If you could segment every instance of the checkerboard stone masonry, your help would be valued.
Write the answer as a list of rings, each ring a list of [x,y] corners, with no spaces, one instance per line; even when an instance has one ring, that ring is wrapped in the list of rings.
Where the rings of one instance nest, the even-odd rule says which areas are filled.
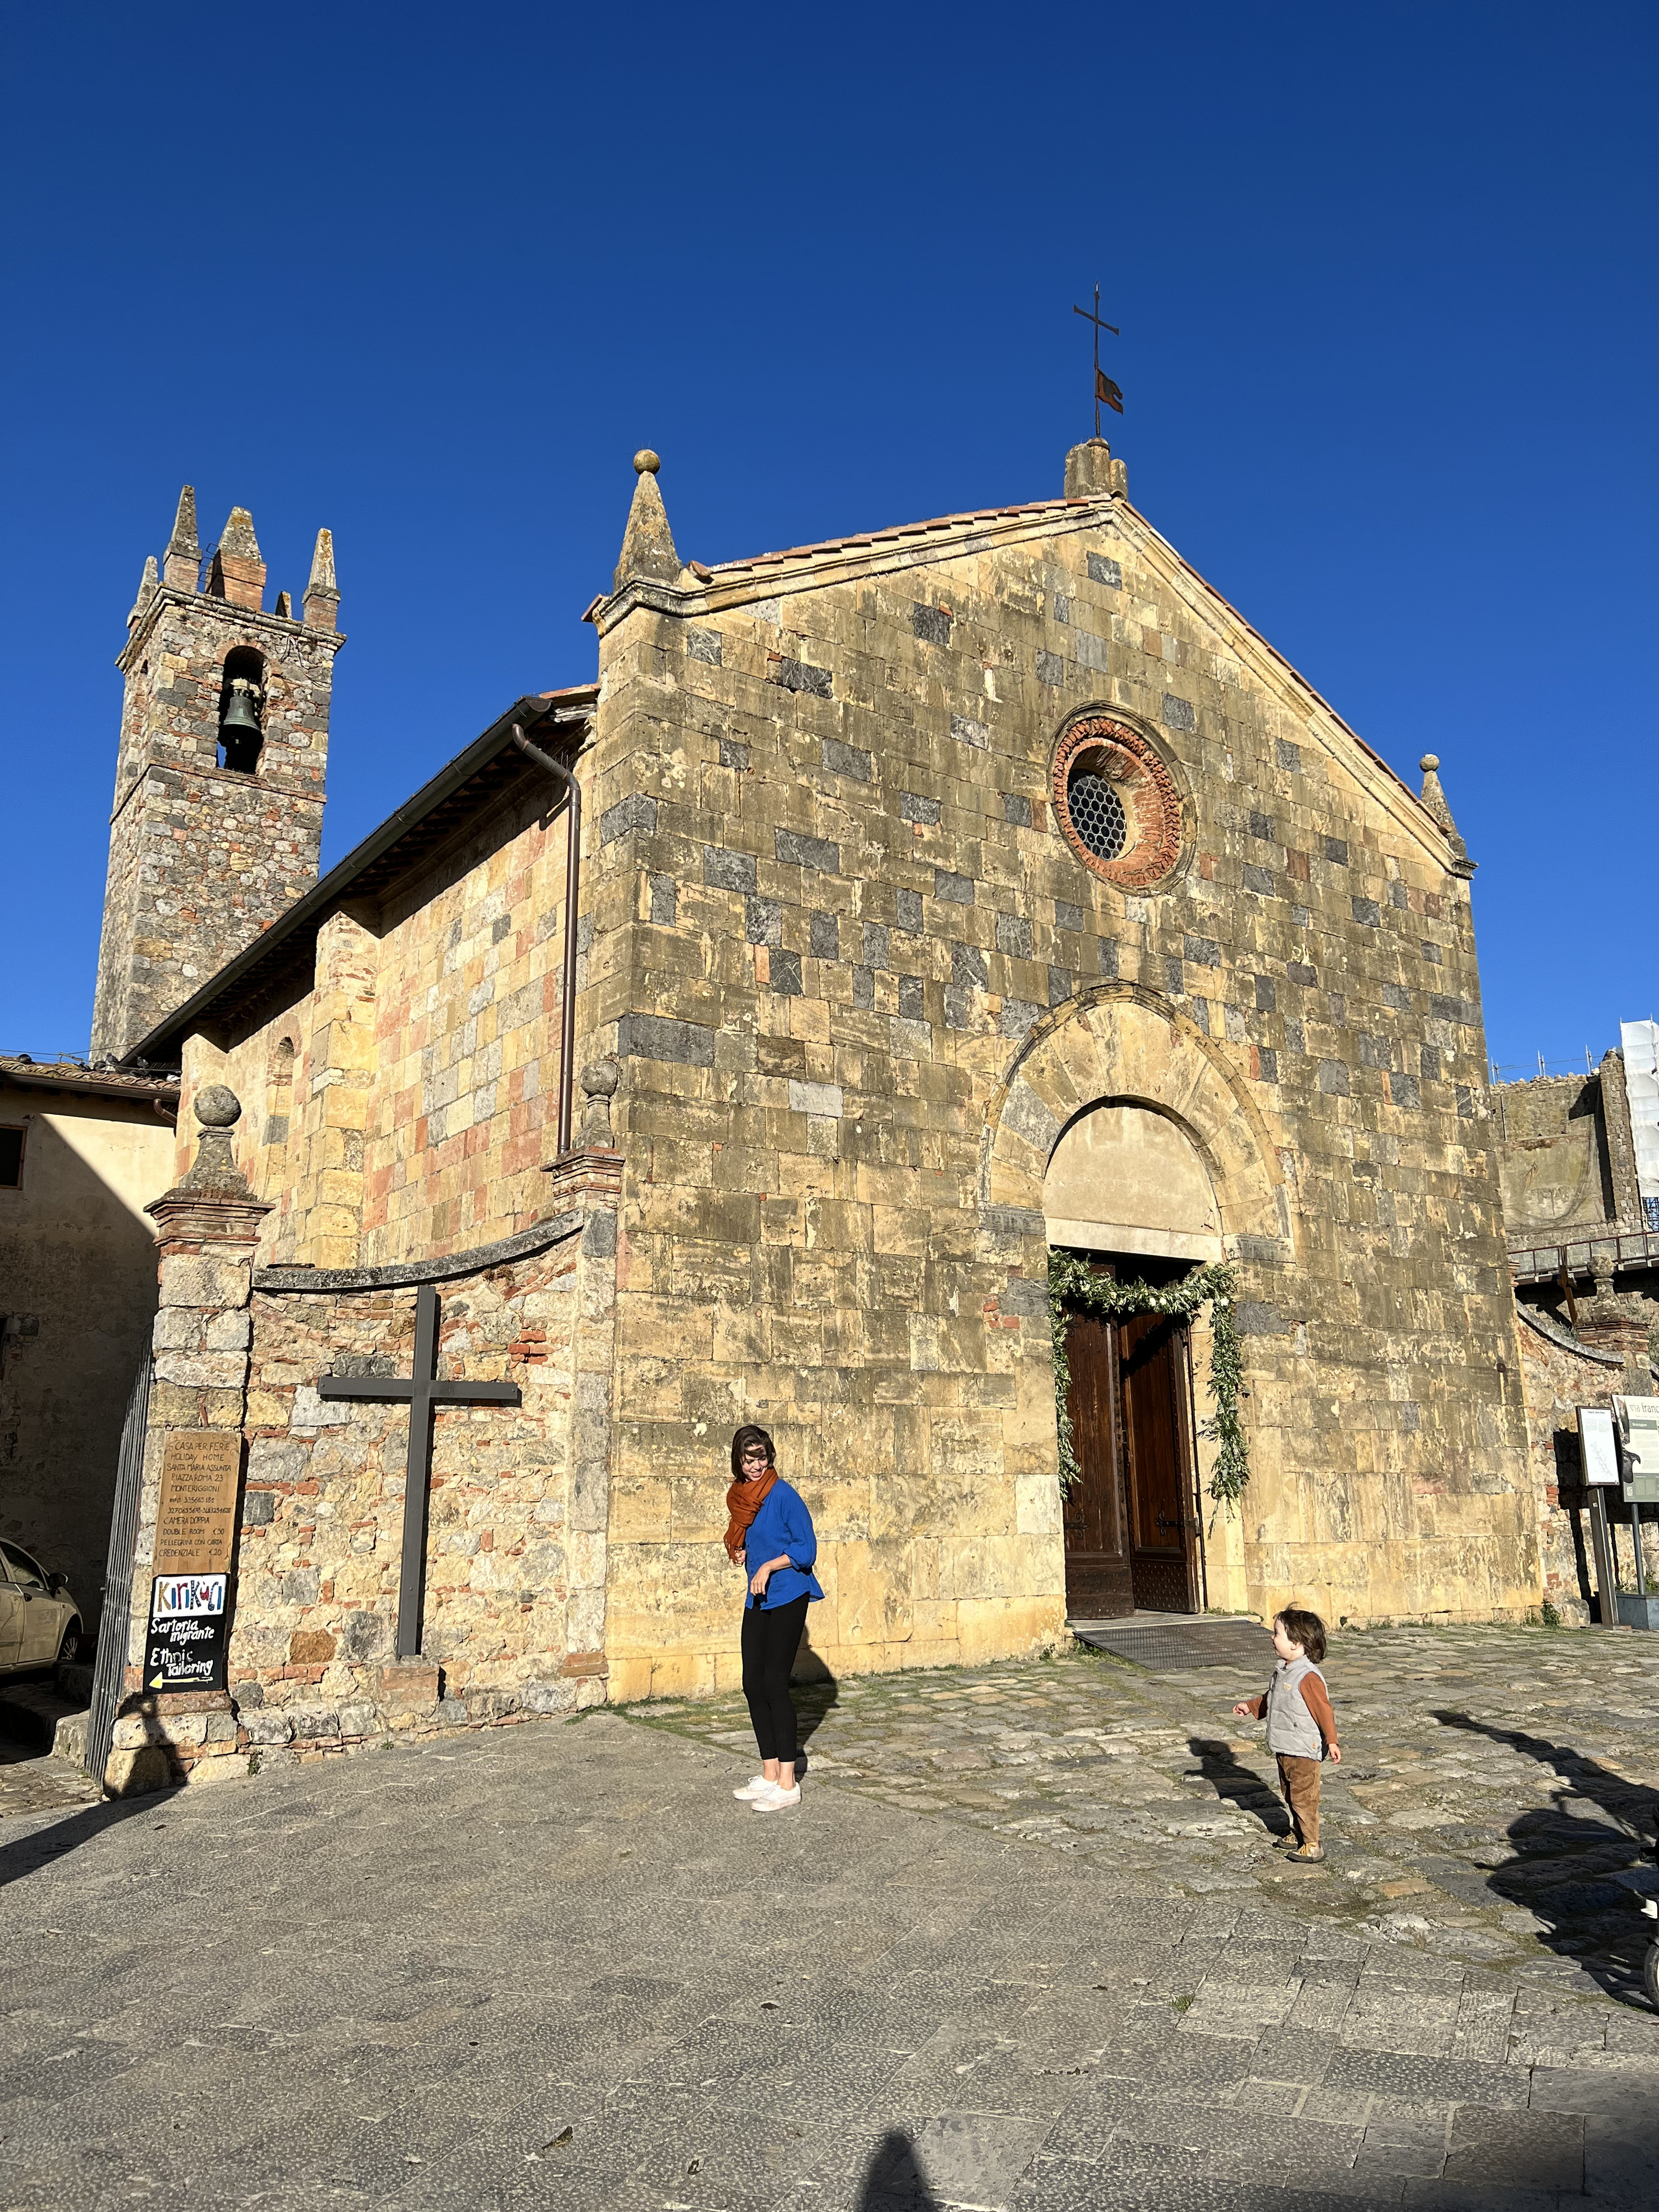
[[[507,777],[379,896],[344,901],[317,931],[313,972],[187,1038],[182,1097],[224,1084],[245,1103],[235,1155],[261,1207],[231,1296],[163,1293],[167,1328],[242,1327],[246,1372],[222,1416],[246,1428],[248,1504],[231,1671],[247,1727],[359,1733],[531,1711],[548,1682],[586,1697],[717,1692],[736,1683],[738,1583],[719,1544],[730,1431],[758,1419],[812,1507],[822,1543],[811,1642],[836,1674],[1018,1656],[1054,1640],[1065,1618],[1042,1175],[1061,1128],[1103,1099],[1151,1104],[1183,1129],[1203,1158],[1241,1280],[1252,1480],[1240,1510],[1206,1527],[1209,1603],[1261,1610],[1297,1597],[1336,1619],[1523,1618],[1540,1599],[1537,1516],[1495,1178],[1467,861],[1449,831],[1129,506],[1121,466],[1085,452],[1058,499],[708,569],[680,562],[647,454],[614,592],[595,603],[601,680],[568,711],[586,716],[577,1066],[616,1060],[615,1140],[552,1174],[563,913],[563,830],[540,779]],[[523,1409],[441,1413],[428,1570],[430,1662],[420,1686],[386,1667],[401,1505],[402,1409],[319,1405],[315,1376],[347,1361],[406,1368],[415,1268],[447,1261],[445,1354],[524,1389]],[[1053,762],[1084,712],[1108,714],[1158,758],[1172,798],[1170,873],[1134,890],[1105,880],[1056,830]],[[573,1240],[489,1255],[571,1212]]]
[[[1253,1480],[1240,1516],[1208,1531],[1211,1601],[1267,1607],[1296,1595],[1336,1616],[1522,1615],[1538,1600],[1516,1336],[1489,1155],[1479,985],[1462,850],[1307,686],[1161,540],[1118,490],[704,570],[637,576],[600,608],[602,705],[590,772],[601,832],[586,1021],[624,1058],[625,1210],[610,1639],[613,1693],[718,1686],[730,1674],[729,1594],[705,1579],[719,1511],[709,1441],[744,1418],[765,1421],[818,1515],[827,1596],[811,1630],[835,1668],[927,1663],[1028,1648],[1056,1628],[1063,1608],[1040,1177],[1048,1147],[1072,1115],[1102,1097],[1153,1103],[1200,1136],[1244,1286]],[[1048,766],[1068,715],[1104,708],[1154,744],[1182,794],[1182,858],[1158,890],[1131,896],[1099,879],[1055,833]]]

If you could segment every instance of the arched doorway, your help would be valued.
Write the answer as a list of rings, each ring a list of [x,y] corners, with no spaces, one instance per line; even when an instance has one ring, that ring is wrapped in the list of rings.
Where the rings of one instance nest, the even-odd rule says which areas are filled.
[[[1073,1620],[1118,1617],[1137,1611],[1201,1611],[1204,1596],[1190,1323],[1146,1311],[1111,1320],[1078,1306],[1070,1316],[1066,1344],[1072,1379],[1069,1403],[1079,1476],[1063,1503],[1067,1608]],[[1091,1267],[1120,1279],[1140,1279],[1160,1286],[1224,1255],[1218,1204],[1206,1164],[1190,1139],[1172,1117],[1139,1102],[1103,1100],[1075,1115],[1054,1146],[1043,1182],[1043,1209],[1049,1245],[1086,1257]]]

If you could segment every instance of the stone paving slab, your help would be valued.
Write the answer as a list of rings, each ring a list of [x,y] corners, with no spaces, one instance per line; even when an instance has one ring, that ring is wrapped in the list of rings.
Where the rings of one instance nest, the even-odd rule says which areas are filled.
[[[1262,1684],[1226,1668],[1152,1674],[1085,1649],[1047,1662],[879,1676],[797,1686],[811,1774],[893,1805],[946,1816],[1133,1875],[1170,1897],[1294,1897],[1297,1912],[1331,1918],[1404,1950],[1490,1966],[1547,1988],[1632,1996],[1650,1931],[1634,1899],[1659,1887],[1652,1850],[1659,1811],[1659,1638],[1615,1632],[1464,1627],[1340,1633],[1327,1663],[1345,1758],[1323,1770],[1324,1869],[1285,1868],[1272,1847],[1286,1826],[1261,1724],[1235,1719],[1231,1704]],[[626,1709],[639,1722],[748,1755],[753,1745],[740,1697],[704,1704],[654,1703]]]
[[[0,2212],[145,2205],[390,2212],[568,2206],[594,2212],[939,2212],[957,2204],[1012,2212],[1315,2212],[1376,2203],[1481,2212],[1648,2208],[1659,2100],[1659,2023],[1571,1960],[1559,1981],[1529,1979],[1518,1943],[1498,1966],[1378,1932],[1339,1880],[1276,1886],[1265,1863],[1237,1891],[1193,1887],[1187,1863],[1137,1847],[1113,1855],[1014,1833],[1007,1800],[927,1811],[817,1767],[799,1814],[758,1822],[729,1797],[750,1761],[697,1735],[724,1718],[708,1711],[636,1719],[605,1713],[262,1773],[242,1783],[0,1821],[8,2006],[0,2033]],[[1143,1802],[1185,1806],[1180,1702],[1145,1710],[1139,1680],[1085,1662],[880,1685],[836,1702],[870,1744],[891,1723],[937,1740],[952,1698],[1039,1753],[1077,1701],[1117,1704],[1149,1741],[1085,1770]],[[1233,1686],[1200,1682],[1178,1696],[1212,1703]],[[1033,1787],[1074,1768],[1015,1766]]]
[[[0,1832],[13,1818],[66,1808],[97,1804],[102,1792],[70,1760],[43,1752],[36,1744],[0,1735]]]

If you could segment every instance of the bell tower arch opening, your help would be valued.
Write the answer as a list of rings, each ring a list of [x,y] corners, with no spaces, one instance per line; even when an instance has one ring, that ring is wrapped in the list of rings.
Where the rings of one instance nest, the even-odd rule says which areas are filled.
[[[234,772],[256,774],[264,742],[263,722],[265,696],[266,665],[264,655],[251,647],[236,647],[226,653],[219,702],[218,726],[218,764]]]

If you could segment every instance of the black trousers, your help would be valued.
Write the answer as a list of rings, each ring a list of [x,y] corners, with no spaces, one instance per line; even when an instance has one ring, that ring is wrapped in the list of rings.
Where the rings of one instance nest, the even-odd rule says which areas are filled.
[[[750,1606],[744,1612],[741,1633],[742,1680],[762,1760],[793,1761],[797,1752],[797,1719],[789,1688],[790,1674],[804,1629],[809,1599],[805,1594],[776,1609]]]

